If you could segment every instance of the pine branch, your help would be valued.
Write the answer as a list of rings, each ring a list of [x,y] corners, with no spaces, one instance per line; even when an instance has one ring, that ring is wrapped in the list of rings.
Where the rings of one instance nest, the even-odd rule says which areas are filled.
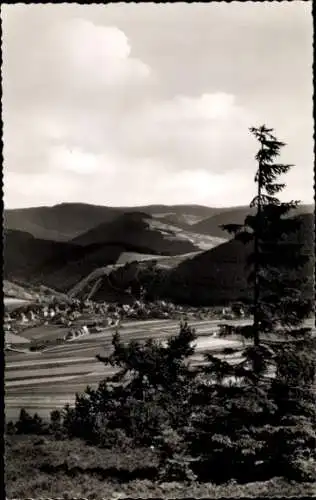
[[[225,225],[220,225],[219,227],[224,230],[231,234],[237,234],[242,230],[244,226],[239,224],[227,224]]]

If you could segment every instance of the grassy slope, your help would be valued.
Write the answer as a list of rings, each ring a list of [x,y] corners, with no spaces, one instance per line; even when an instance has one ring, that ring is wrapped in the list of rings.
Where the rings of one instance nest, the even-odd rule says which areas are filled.
[[[3,280],[3,292],[5,297],[11,297],[26,300],[33,300],[36,298],[36,294],[32,291],[26,288],[15,283],[11,282],[7,280]]]
[[[91,447],[78,440],[55,441],[48,437],[43,438],[34,436],[7,436],[5,450],[6,468],[5,472],[6,494],[8,498],[53,498],[58,497],[69,498],[110,498],[116,494],[131,498],[162,498],[205,497],[209,498],[255,496],[267,497],[278,496],[308,497],[315,496],[315,485],[308,483],[289,483],[280,478],[265,482],[258,482],[241,485],[237,484],[216,485],[207,483],[203,484],[164,483],[160,484],[148,478],[135,478],[136,473],[150,477],[155,470],[157,459],[153,452],[147,449],[107,450]]]
[[[153,214],[153,215],[156,219],[166,224],[175,225],[182,229],[186,231],[190,231],[191,229],[191,225],[198,222],[204,218],[202,217],[196,216],[188,214],[189,215],[183,214],[179,214],[179,215],[172,213],[168,214],[162,214],[164,215],[158,214],[159,215]]]
[[[152,262],[155,261],[161,265],[168,268],[174,268],[182,262],[186,260],[202,253],[202,251],[195,251],[197,252],[192,252],[185,254],[178,255],[172,256],[156,256],[152,254],[144,254],[128,252],[125,252],[121,254],[116,264],[119,265],[123,265],[129,262],[139,261],[138,262],[148,261]]]

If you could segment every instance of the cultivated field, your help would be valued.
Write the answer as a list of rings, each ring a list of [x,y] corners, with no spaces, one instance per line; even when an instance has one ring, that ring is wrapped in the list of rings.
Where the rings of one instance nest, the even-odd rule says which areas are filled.
[[[174,268],[182,262],[188,259],[196,256],[203,252],[203,250],[199,251],[173,256],[160,256],[149,254],[142,254],[130,252],[123,252],[118,259],[116,264],[117,266],[126,264],[127,263],[135,261],[141,262],[144,261],[157,261],[161,267],[161,265],[168,268]]]
[[[89,384],[94,386],[107,375],[111,373],[111,369],[107,368],[95,359],[96,354],[102,354],[109,353],[111,348],[111,339],[114,332],[113,328],[107,328],[100,333],[92,334],[70,341],[65,344],[49,348],[42,352],[19,353],[10,351],[6,353],[5,379],[6,393],[6,415],[8,419],[15,418],[22,406],[31,411],[38,411],[42,416],[46,416],[54,408],[60,408],[67,402],[73,403],[76,391],[82,391]],[[169,336],[177,333],[179,329],[178,321],[168,320],[149,320],[145,321],[139,321],[123,322],[120,332],[123,340],[154,338],[165,339]],[[217,339],[209,337],[215,333],[219,321],[191,321],[200,337],[197,342],[197,351],[208,349],[215,350],[220,347],[238,345],[237,341]],[[29,330],[38,340],[41,329],[43,338],[47,338],[47,326]],[[51,334],[56,337],[52,327],[49,327]],[[55,327],[59,334],[61,328]],[[26,334],[30,340],[31,335]]]
[[[17,418],[21,407],[31,412],[38,412],[42,417],[47,417],[53,408],[62,408],[67,402],[72,403],[75,397],[75,393],[83,391],[88,384],[94,387],[106,376],[113,373],[113,369],[106,367],[95,359],[96,354],[109,354],[111,347],[111,341],[114,331],[113,327],[109,327],[98,333],[86,335],[63,344],[48,348],[41,352],[22,352],[7,351],[5,358],[5,396],[6,416],[8,420]],[[248,324],[249,320],[231,322],[226,320],[191,320],[190,325],[194,327],[198,336],[196,343],[196,351],[191,362],[201,361],[203,351],[216,351],[225,347],[243,347],[238,340],[221,339],[214,337],[220,323],[229,323]],[[148,337],[163,340],[179,332],[179,322],[175,320],[145,320],[137,321],[123,322],[120,331],[122,339],[127,342],[133,339],[144,340]],[[60,327],[44,326],[32,330],[36,339],[41,338],[40,334],[42,330],[42,338],[47,338],[47,330],[53,336],[60,335],[61,331]],[[224,358],[228,361],[236,362],[241,360],[240,355],[235,354]],[[314,327],[314,320],[309,320],[307,326]],[[30,341],[32,336],[25,333]]]
[[[6,310],[11,311],[21,306],[30,304],[33,301],[29,300],[26,300],[18,298],[12,297],[6,297],[4,300]]]

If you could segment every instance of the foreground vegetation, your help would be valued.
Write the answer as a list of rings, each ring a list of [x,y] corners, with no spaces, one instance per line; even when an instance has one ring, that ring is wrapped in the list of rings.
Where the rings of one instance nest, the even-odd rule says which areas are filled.
[[[39,483],[34,479],[37,489],[52,487],[51,475],[68,489],[73,487],[69,482],[69,475],[82,478],[91,475],[84,486],[92,489],[106,487],[101,481],[108,481],[112,484],[125,483],[130,496],[129,488],[141,481],[145,490],[155,483],[154,492],[160,491],[161,483],[180,482],[176,488],[181,492],[186,484],[195,489],[199,483],[209,483],[202,488],[211,488],[215,495],[222,490],[213,486],[235,482],[239,485],[251,482],[261,489],[267,481],[277,488],[289,481],[303,484],[288,485],[289,489],[309,491],[315,481],[316,445],[314,396],[308,385],[315,372],[315,346],[295,343],[295,348],[280,347],[276,359],[278,369],[275,379],[258,380],[242,366],[230,367],[235,383],[227,383],[228,364],[210,355],[206,356],[207,364],[200,369],[188,366],[186,362],[193,350],[194,332],[184,323],[178,335],[168,341],[167,346],[150,340],[143,344],[132,342],[128,345],[121,344],[119,334],[113,337],[113,352],[108,358],[98,357],[100,361],[120,368],[116,375],[101,383],[95,391],[88,387],[83,394],[77,395],[74,407],[52,412],[50,423],[43,422],[38,416],[31,417],[22,409],[19,421],[7,425],[7,457],[11,464],[7,471],[7,484],[12,488],[22,488],[23,478],[18,472],[24,453],[34,478],[38,472]]]
[[[276,182],[277,175],[288,172],[290,166],[273,163],[282,145],[265,126],[251,131],[260,143],[256,178],[258,193],[251,204],[256,208],[256,214],[247,217],[244,224],[227,227],[242,244],[253,246],[248,260],[249,286],[254,292],[251,308],[254,324],[231,329],[231,333],[241,335],[252,343],[244,349],[242,361],[234,365],[206,352],[203,366],[190,366],[188,361],[194,352],[195,331],[186,323],[181,323],[179,334],[162,343],[150,339],[143,343],[132,341],[127,345],[123,343],[118,332],[113,336],[113,351],[108,357],[96,356],[99,361],[118,369],[115,375],[100,383],[96,390],[88,387],[85,392],[77,395],[74,407],[66,406],[63,412],[53,411],[50,424],[44,424],[37,416],[32,417],[22,410],[18,423],[7,425],[10,447],[6,454],[19,463],[18,447],[22,446],[22,456],[31,442],[13,444],[15,438],[26,434],[44,435],[30,454],[36,455],[33,466],[38,467],[42,493],[53,486],[46,476],[51,473],[66,488],[77,494],[67,476],[80,477],[83,482],[75,481],[81,495],[88,491],[102,494],[97,481],[103,481],[101,489],[110,484],[128,483],[128,496],[132,495],[137,484],[137,498],[144,487],[147,498],[153,485],[153,496],[170,494],[174,495],[203,494],[209,496],[259,494],[310,495],[316,480],[316,412],[314,387],[316,367],[316,343],[309,330],[301,326],[313,309],[313,304],[299,292],[299,271],[308,259],[299,244],[290,237],[300,224],[297,219],[284,217],[297,203],[282,203],[274,196],[285,186]],[[14,464],[13,470],[7,469],[7,481],[19,480]],[[282,338],[282,342],[270,343],[267,334]],[[40,483],[33,484],[35,491]]]
[[[116,498],[124,497],[133,498],[166,498],[202,497],[207,498],[256,496],[269,498],[275,496],[310,497],[315,494],[314,484],[307,483],[288,482],[280,477],[272,480],[252,483],[237,484],[232,481],[219,485],[208,483],[159,482],[147,478],[135,477],[142,468],[154,473],[157,462],[154,453],[147,449],[138,449],[132,448],[124,451],[120,449],[104,449],[88,445],[77,439],[58,441],[51,437],[23,436],[6,437],[6,469],[5,474],[6,494],[8,498]]]

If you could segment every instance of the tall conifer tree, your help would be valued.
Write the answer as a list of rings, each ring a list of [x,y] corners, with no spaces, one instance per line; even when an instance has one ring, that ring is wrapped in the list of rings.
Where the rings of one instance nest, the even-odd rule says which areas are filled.
[[[285,174],[291,169],[292,165],[279,163],[277,160],[285,144],[277,139],[273,134],[273,130],[264,125],[258,128],[251,127],[250,131],[257,140],[260,146],[255,158],[258,165],[255,180],[257,187],[257,193],[250,205],[256,212],[252,215],[247,215],[243,225],[229,224],[222,227],[248,246],[251,250],[247,263],[249,271],[248,278],[249,284],[253,289],[253,323],[251,333],[255,349],[261,345],[262,334],[275,332],[276,328],[281,328],[282,332],[292,336],[301,335],[306,332],[300,328],[303,322],[312,312],[312,300],[302,296],[304,275],[301,271],[304,265],[308,262],[309,256],[304,254],[303,246],[299,241],[298,235],[301,227],[301,218],[294,213],[299,204],[298,201],[282,202],[275,196],[285,188],[285,184],[278,182],[278,178],[281,174]],[[240,333],[249,336],[249,328],[239,328]],[[251,351],[254,357],[261,351],[257,349]],[[258,371],[261,364],[257,363]]]
[[[290,171],[291,165],[278,163],[277,159],[284,144],[273,135],[273,130],[263,126],[249,129],[259,143],[259,150],[255,157],[258,164],[256,175],[257,193],[251,203],[252,215],[248,215],[242,225],[231,224],[222,226],[234,235],[235,239],[245,244],[249,255],[247,263],[249,284],[253,291],[253,323],[249,326],[231,328],[229,333],[239,333],[253,343],[244,352],[245,360],[237,365],[233,365],[210,354],[205,355],[207,364],[201,368],[202,380],[192,401],[192,407],[196,406],[192,415],[186,440],[190,443],[190,452],[199,458],[199,463],[208,477],[214,469],[217,474],[225,474],[225,464],[231,463],[233,477],[258,479],[262,474],[266,477],[277,474],[309,480],[315,479],[316,442],[315,423],[315,396],[313,392],[313,384],[315,377],[315,343],[310,330],[302,327],[303,320],[313,311],[311,298],[302,295],[303,282],[306,278],[303,268],[310,258],[301,244],[299,235],[301,220],[295,211],[298,201],[282,202],[276,197],[286,185],[278,182],[278,177]],[[264,376],[272,374],[268,368],[274,368],[274,378]],[[272,340],[281,342],[271,342],[270,332],[274,334]]]

